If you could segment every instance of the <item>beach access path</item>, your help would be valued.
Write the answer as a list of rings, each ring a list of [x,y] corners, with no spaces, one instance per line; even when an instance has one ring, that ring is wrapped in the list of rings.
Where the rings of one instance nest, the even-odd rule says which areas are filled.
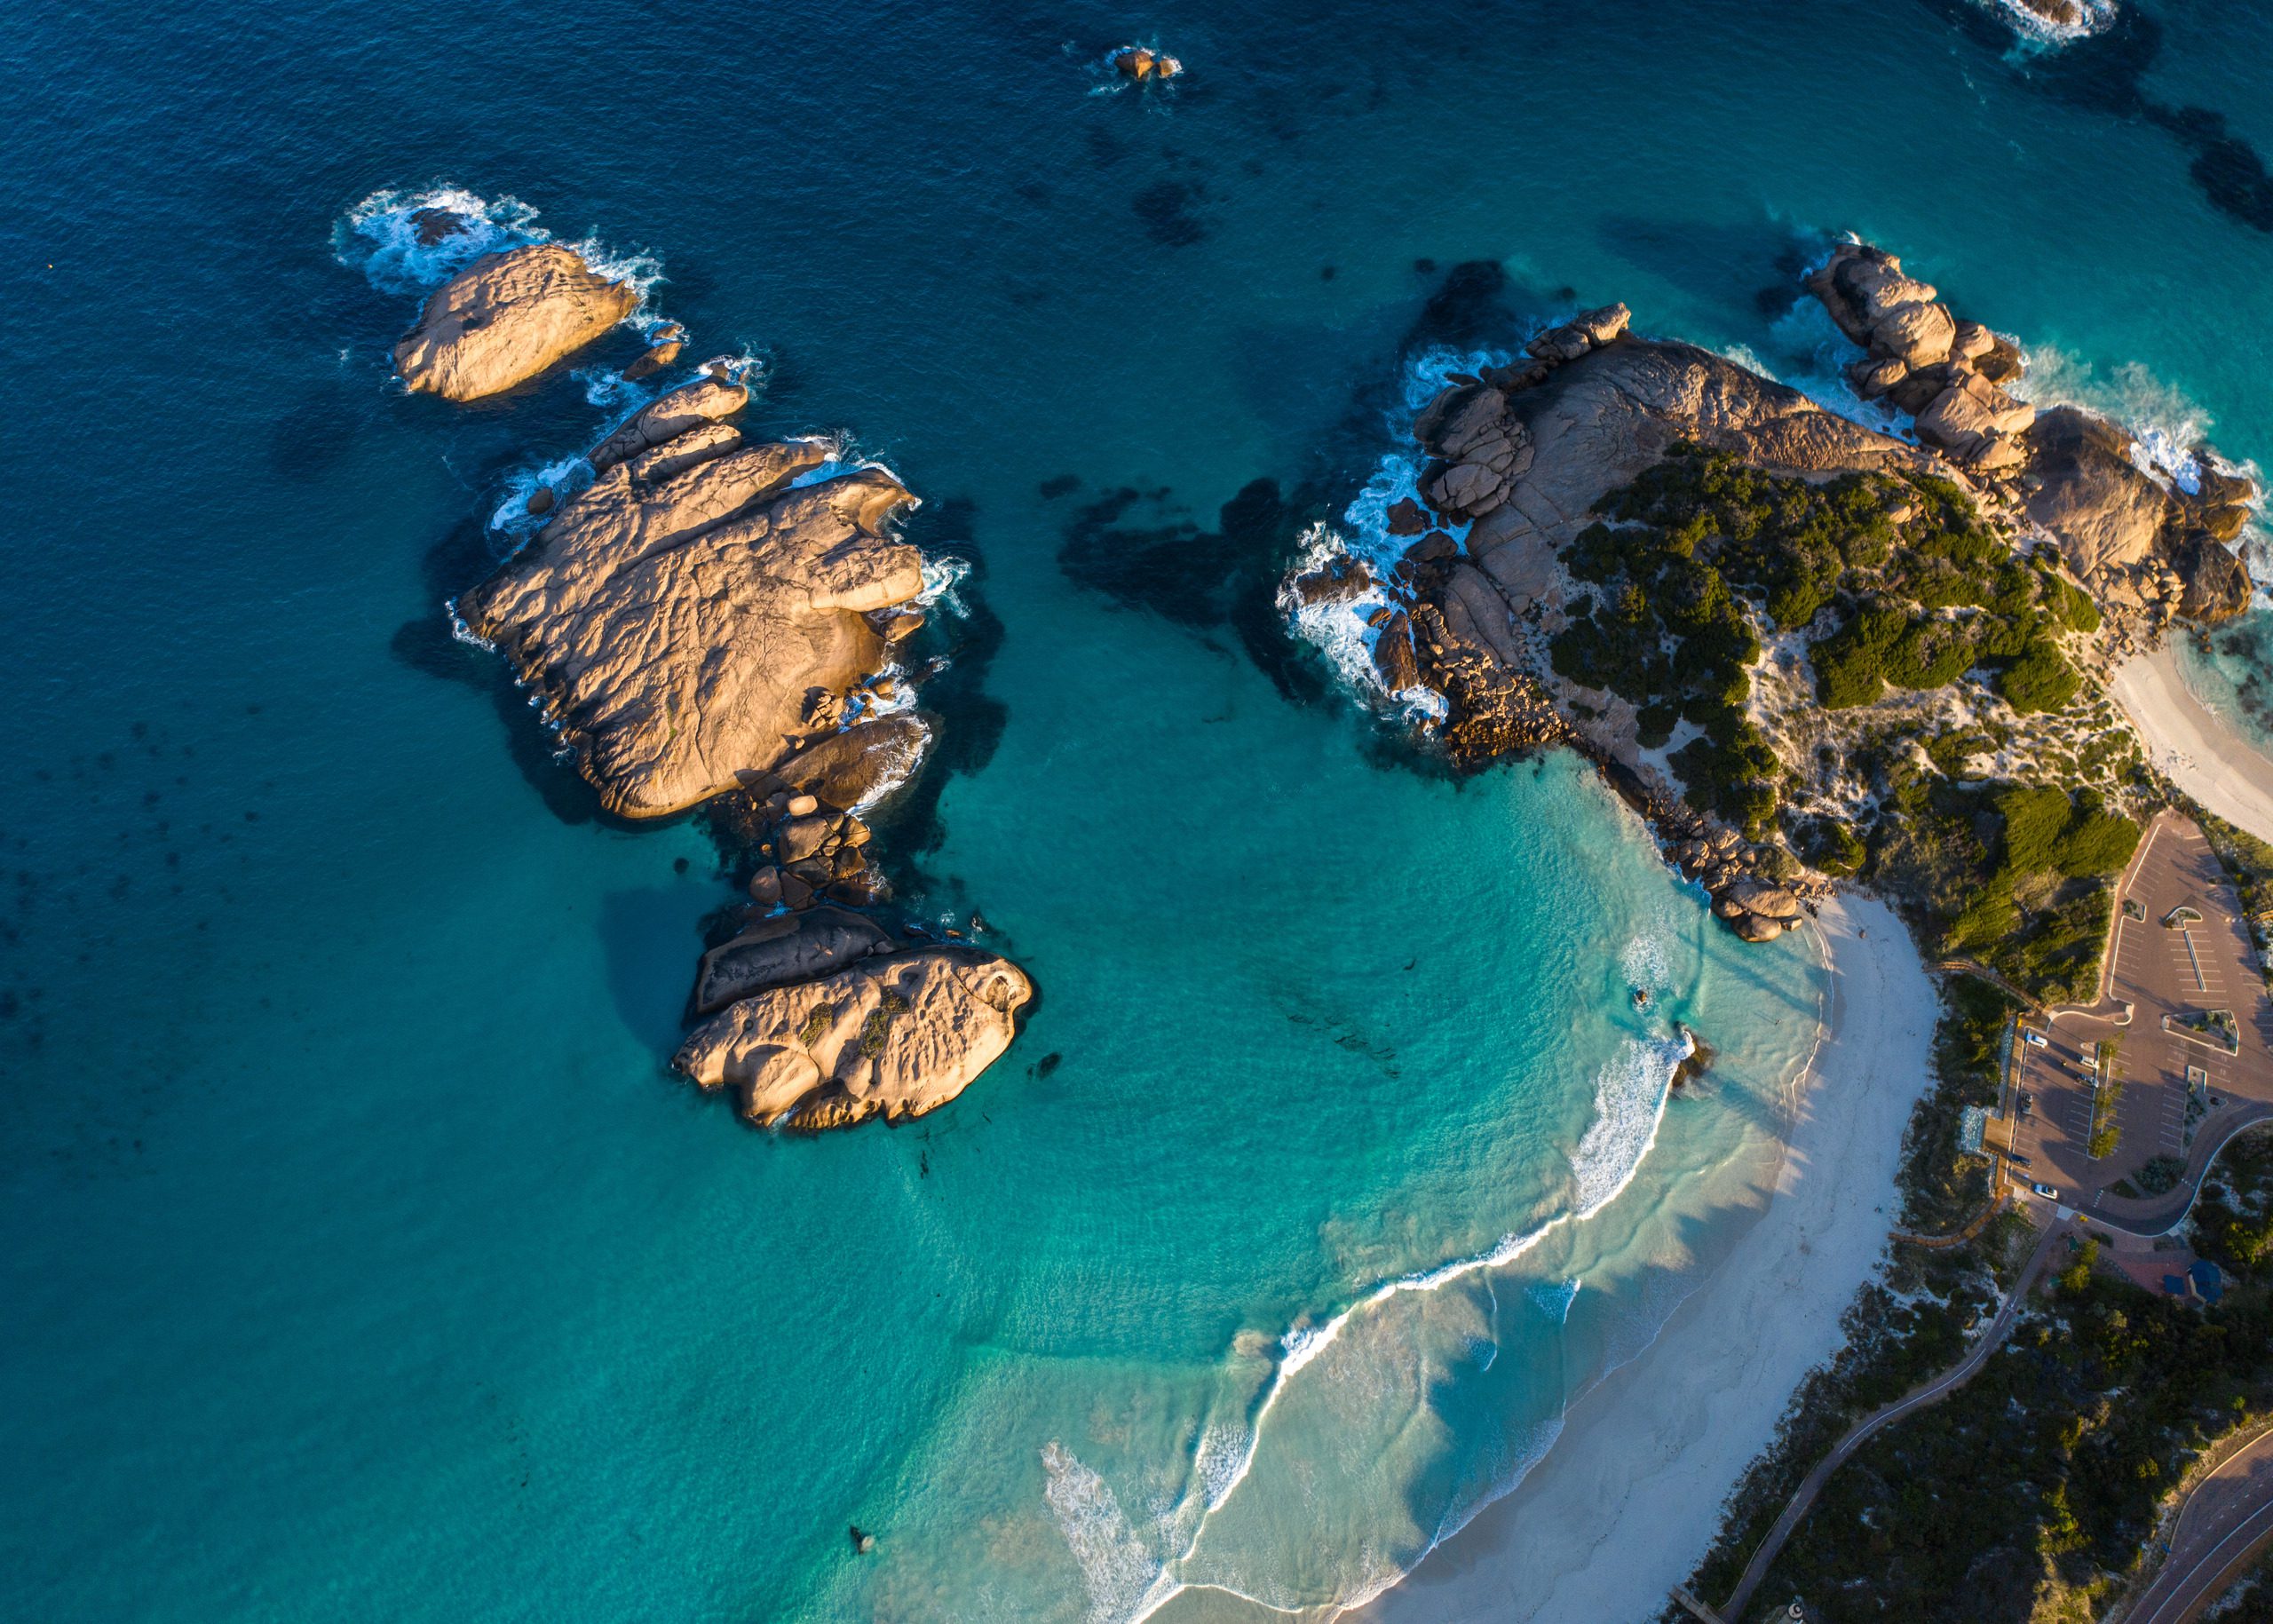
[[[1654,1618],[1719,1532],[1723,1501],[1769,1445],[1798,1384],[1842,1345],[1841,1318],[1889,1245],[1901,1139],[1915,1104],[1929,1085],[1930,1038],[1938,1010],[1936,991],[1901,920],[1881,902],[1849,897],[1824,903],[1813,929],[1827,965],[1824,1042],[1799,1085],[1795,1118],[1765,1211],[1668,1319],[1651,1344],[1572,1401],[1561,1436],[1517,1487],[1430,1552],[1403,1581],[1348,1616],[1377,1624],[1451,1624]]]
[[[2059,1239],[2070,1231],[2066,1223],[2055,1222],[2042,1235],[2013,1288],[1987,1328],[1956,1365],[1865,1417],[1844,1435],[1807,1476],[1755,1552],[1721,1613],[1724,1619],[1739,1619],[1772,1565],[1833,1474],[1880,1430],[1917,1410],[1937,1401],[1968,1382],[2005,1341]]]

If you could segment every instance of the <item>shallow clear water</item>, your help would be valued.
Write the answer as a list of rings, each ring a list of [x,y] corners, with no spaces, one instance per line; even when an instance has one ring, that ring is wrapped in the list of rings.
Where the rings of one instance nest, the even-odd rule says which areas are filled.
[[[1764,295],[1836,228],[1887,242],[1969,313],[2057,354],[2071,392],[2209,426],[2229,456],[2273,462],[2252,335],[2273,314],[2272,240],[2214,207],[2139,99],[2210,105],[2260,141],[2273,20],[2173,0],[2152,62],[2016,51],[1967,6],[1628,3],[1410,16],[1364,7],[1171,7],[1142,21],[1192,69],[1172,97],[1105,93],[1091,62],[1132,25],[1112,11],[798,4],[768,12],[339,6],[313,14],[12,15],[3,23],[16,286],[3,623],[16,665],[0,955],[2,1573],[8,1612],[50,1619],[638,1617],[1129,1619],[1187,1582],[1301,1605],[1383,1580],[1545,1447],[1566,1395],[1636,1348],[1740,1224],[1816,1010],[1805,940],[1740,950],[1577,763],[1514,765],[1458,787],[1415,768],[1376,725],[1291,676],[1218,588],[1146,565],[1125,600],[1070,578],[1058,556],[1082,504],[1129,483],[1200,526],[1258,477],[1335,512],[1372,475],[1423,304],[1455,262],[1502,258],[1511,283],[1459,342],[1499,343],[1571,303],[1627,299],[1640,326],[1733,348],[1821,388],[1835,368],[1818,326]],[[601,824],[484,656],[450,643],[440,610],[498,544],[479,527],[519,479],[584,446],[608,413],[572,377],[470,411],[392,393],[386,353],[416,304],[340,262],[335,233],[374,192],[446,183],[661,265],[654,309],[769,367],[763,427],[845,432],[928,498],[915,539],[977,561],[936,815],[891,829],[925,911],[982,909],[1046,992],[1019,1047],[955,1105],[914,1127],[792,1141],[753,1134],[663,1075],[705,913],[725,899],[698,829]],[[1676,1017],[1723,1050],[1712,1095],[1655,1112]],[[1657,1135],[1620,1199],[1496,1264],[1367,1302],[1380,1286],[1493,1254],[1611,1190]]]

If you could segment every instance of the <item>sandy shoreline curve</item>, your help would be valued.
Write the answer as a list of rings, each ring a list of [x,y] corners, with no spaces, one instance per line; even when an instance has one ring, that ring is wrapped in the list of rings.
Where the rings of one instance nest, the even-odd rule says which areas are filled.
[[[1593,1624],[1637,1624],[1654,1618],[1716,1535],[1723,1500],[1766,1446],[1801,1380],[1841,1345],[1839,1319],[1884,1252],[1897,1210],[1896,1176],[1904,1131],[1926,1088],[1938,996],[1901,921],[1885,903],[1848,896],[1823,904],[1816,930],[1829,976],[1824,1039],[1807,1073],[1769,1208],[1674,1313],[1645,1351],[1606,1376],[1572,1406],[1560,1439],[1517,1488],[1430,1553],[1399,1584],[1345,1617],[1374,1624],[1462,1624],[1462,1620],[1588,1620]]]
[[[2264,841],[2273,842],[2273,762],[2253,747],[2185,685],[2174,651],[2166,647],[2126,661],[2113,672],[2111,692],[2142,738],[2151,764],[2209,812]]]

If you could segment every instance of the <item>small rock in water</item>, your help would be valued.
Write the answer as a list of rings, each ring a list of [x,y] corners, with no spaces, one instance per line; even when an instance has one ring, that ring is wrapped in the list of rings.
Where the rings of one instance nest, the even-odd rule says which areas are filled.
[[[526,505],[527,512],[531,516],[541,516],[550,511],[555,504],[554,494],[550,487],[540,486],[531,492]]]
[[[872,1552],[875,1544],[875,1537],[860,1529],[858,1525],[849,1525],[848,1532],[851,1541],[856,1553],[864,1555]]]
[[[790,797],[786,809],[791,817],[802,817],[812,815],[818,811],[819,804],[817,797],[810,794],[801,794]]]

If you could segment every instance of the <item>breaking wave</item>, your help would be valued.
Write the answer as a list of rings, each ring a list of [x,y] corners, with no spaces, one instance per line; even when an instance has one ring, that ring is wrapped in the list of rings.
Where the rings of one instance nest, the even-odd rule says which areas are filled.
[[[1509,360],[1502,352],[1461,352],[1436,346],[1413,357],[1385,425],[1393,448],[1381,457],[1371,478],[1344,511],[1338,525],[1317,524],[1303,535],[1298,563],[1276,594],[1276,604],[1294,633],[1318,649],[1350,692],[1363,698],[1388,701],[1414,720],[1441,720],[1449,711],[1444,696],[1424,685],[1389,691],[1374,654],[1382,630],[1372,622],[1384,611],[1406,607],[1402,596],[1385,585],[1414,539],[1390,534],[1389,511],[1405,499],[1418,502],[1418,483],[1426,461],[1412,438],[1412,421],[1456,373],[1473,373]],[[1347,600],[1304,604],[1294,586],[1294,578],[1344,559],[1364,563],[1374,583]],[[1454,541],[1464,543],[1468,526],[1445,527]]]
[[[1252,1472],[1271,1417],[1297,1378],[1331,1348],[1356,1319],[1408,1294],[1431,1294],[1468,1277],[1514,1264],[1563,1226],[1599,1214],[1632,1181],[1655,1142],[1676,1066],[1694,1050],[1685,1032],[1675,1038],[1628,1038],[1596,1073],[1594,1119],[1571,1158],[1571,1200],[1565,1210],[1525,1233],[1507,1235],[1488,1250],[1383,1281],[1327,1319],[1292,1327],[1279,1338],[1278,1363],[1243,1429],[1211,1426],[1203,1432],[1194,1460],[1194,1496],[1161,1519],[1170,1531],[1189,1530],[1174,1558],[1161,1561],[1147,1552],[1106,1485],[1054,1442],[1045,1453],[1050,1508],[1085,1574],[1092,1597],[1092,1624],[1139,1624],[1187,1587],[1176,1571],[1194,1557],[1211,1515],[1222,1508]],[[1557,1416],[1543,1422],[1492,1481],[1471,1485],[1448,1503],[1427,1544],[1430,1549],[1454,1533],[1482,1508],[1513,1489],[1551,1446],[1563,1424]],[[1533,1306],[1557,1324],[1564,1323],[1581,1282],[1572,1279],[1528,1288]],[[1337,1610],[1358,1605],[1397,1582],[1411,1562],[1366,1576],[1359,1593],[1340,1598]]]
[[[335,254],[340,263],[362,272],[373,287],[384,293],[412,296],[435,289],[484,255],[553,240],[551,233],[537,224],[538,210],[507,194],[491,201],[463,187],[442,183],[419,191],[383,187],[351,208],[333,229]],[[661,319],[649,308],[649,295],[664,276],[661,260],[650,252],[617,250],[592,236],[567,243],[598,274],[634,287],[641,301],[628,320],[645,331]]]

